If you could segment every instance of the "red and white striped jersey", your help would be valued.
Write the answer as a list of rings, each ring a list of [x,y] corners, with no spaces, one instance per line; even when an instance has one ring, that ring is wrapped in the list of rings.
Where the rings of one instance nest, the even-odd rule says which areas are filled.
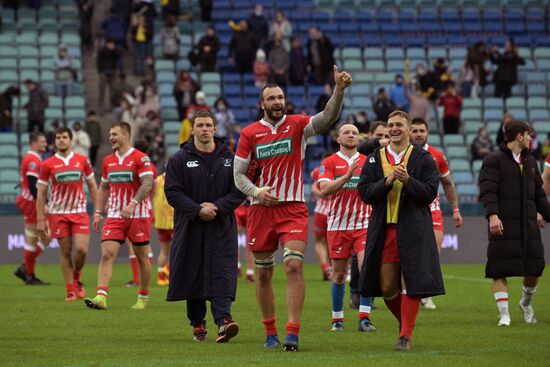
[[[550,155],[549,153],[544,164],[546,166],[544,167],[549,167],[550,169]]]
[[[450,171],[447,160],[445,156],[442,152],[435,148],[425,143],[424,149],[430,153],[434,159],[441,178],[445,177],[450,174]],[[430,209],[432,212],[437,211],[441,211],[439,196],[439,192],[434,201],[430,206]]]
[[[257,161],[260,172],[257,178],[253,183],[259,187],[269,186],[273,188],[271,193],[279,198],[280,202],[305,201],[302,173],[303,160],[305,156],[306,140],[304,136],[304,130],[310,122],[311,116],[299,115],[286,115],[274,126],[263,120],[254,122],[242,130],[235,158],[245,162]],[[258,199],[252,198],[251,205],[259,203]]]
[[[31,193],[28,183],[27,176],[33,176],[38,179],[42,162],[40,155],[36,151],[29,150],[25,155],[22,160],[20,166],[20,181],[22,192],[21,190],[20,196],[24,199],[33,202],[36,200]]]
[[[368,216],[371,209],[362,201],[357,188],[362,168],[366,161],[367,156],[357,153],[350,158],[339,152],[337,152],[323,160],[320,170],[320,176],[318,182],[327,181],[333,181],[346,174],[350,166],[355,160],[359,160],[359,164],[352,176],[344,185],[340,190],[332,194],[329,198],[329,208],[327,231],[358,230],[368,228]]]
[[[77,153],[71,152],[66,158],[57,153],[43,162],[41,168],[38,183],[43,185],[50,186],[51,190],[48,204],[49,214],[73,214],[86,212],[86,197],[84,191],[83,180],[93,178],[94,174],[88,158]]]
[[[134,148],[130,148],[124,155],[120,156],[117,151],[105,157],[102,164],[102,182],[109,183],[109,194],[107,218],[122,218],[122,211],[130,202],[135,196],[141,185],[140,178],[147,175],[154,176],[153,166],[148,156]],[[145,199],[136,206],[132,218],[150,218],[152,205],[148,194]]]
[[[316,204],[314,209],[314,213],[318,213],[326,216],[329,212],[329,200],[325,198],[319,197],[318,197],[316,201]],[[310,175],[312,178],[314,183],[313,184],[318,186],[319,175],[320,167],[316,167],[311,173]]]

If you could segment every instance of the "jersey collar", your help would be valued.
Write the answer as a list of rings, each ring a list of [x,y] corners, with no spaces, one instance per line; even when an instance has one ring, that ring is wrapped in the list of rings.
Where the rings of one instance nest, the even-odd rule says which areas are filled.
[[[27,154],[30,154],[35,156],[40,159],[41,159],[41,158],[40,154],[32,150],[27,151]]]
[[[390,146],[389,144],[387,147],[387,152],[393,156],[395,164],[400,164],[408,149],[408,147],[398,154],[393,151]]]
[[[357,152],[351,157],[349,157],[344,154],[340,151],[339,151],[335,154],[338,156],[343,159],[350,165],[359,157],[359,152]]]
[[[56,153],[55,156],[63,162],[65,166],[68,166],[72,157],[74,156],[74,152],[72,150],[69,155],[66,157],[61,156],[59,153]]]
[[[425,143],[425,145],[423,147],[424,150],[428,151],[429,146],[428,143]]]
[[[119,164],[123,164],[122,163],[126,157],[127,158],[134,150],[134,148],[132,147],[123,155],[119,155],[118,151],[115,151],[115,155],[117,158],[119,162]]]
[[[271,129],[273,134],[275,134],[278,127],[279,127],[285,122],[287,115],[285,115],[274,125],[273,125],[262,118],[259,122],[263,125],[270,128]]]

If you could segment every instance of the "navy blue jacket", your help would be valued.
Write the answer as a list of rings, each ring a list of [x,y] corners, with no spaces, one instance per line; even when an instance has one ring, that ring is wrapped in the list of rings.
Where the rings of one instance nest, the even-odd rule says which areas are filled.
[[[410,177],[408,183],[402,188],[397,225],[397,245],[400,259],[401,269],[407,288],[407,295],[425,297],[439,295],[445,293],[429,205],[433,202],[436,197],[439,183],[439,175],[433,157],[426,151],[418,146],[414,146],[407,165],[407,170]],[[392,187],[385,187],[385,178],[380,158],[380,150],[376,149],[368,158],[362,170],[358,189],[363,201],[373,207],[369,223],[364,260],[360,278],[362,295],[367,297],[382,296],[380,285],[380,269],[386,233],[386,223],[387,195]]]
[[[215,138],[216,148],[211,159],[206,159],[195,147],[193,139],[182,145],[182,149],[172,156],[166,170],[165,192],[168,202],[174,209],[174,235],[171,247],[170,260],[170,281],[167,297],[168,301],[191,299],[211,299],[215,297],[229,297],[234,301],[236,292],[238,251],[237,232],[234,211],[243,201],[245,197],[234,185],[233,172],[233,164],[234,156],[222,139]],[[218,206],[219,212],[216,218],[208,222],[202,221],[198,216],[202,202],[210,202]]]

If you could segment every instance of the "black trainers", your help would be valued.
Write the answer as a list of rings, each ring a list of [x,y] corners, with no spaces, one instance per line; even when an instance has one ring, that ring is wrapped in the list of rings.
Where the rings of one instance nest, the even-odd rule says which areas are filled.
[[[13,274],[24,282],[26,282],[26,272],[25,265],[23,264],[21,264],[16,270]]]
[[[227,342],[238,334],[239,330],[239,326],[237,323],[232,320],[226,320],[223,324],[219,326],[218,332],[216,340],[216,343],[223,343]]]
[[[26,275],[25,285],[29,285],[46,286],[51,284],[49,282],[45,282],[36,277],[33,273],[32,275]]]
[[[397,351],[410,351],[411,347],[411,344],[408,337],[406,336],[400,336],[398,340],[397,341],[395,349]]]
[[[193,340],[198,342],[202,342],[206,340],[207,335],[206,326],[203,322],[202,324],[193,327]]]
[[[125,287],[130,288],[134,287],[138,287],[139,285],[140,284],[136,283],[132,280],[128,281],[125,285]]]

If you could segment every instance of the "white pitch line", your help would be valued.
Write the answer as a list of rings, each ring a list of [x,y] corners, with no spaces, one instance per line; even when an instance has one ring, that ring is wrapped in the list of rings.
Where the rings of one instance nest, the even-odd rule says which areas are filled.
[[[473,278],[457,276],[449,275],[444,275],[444,278],[452,280],[457,280],[474,282],[479,283],[484,283],[484,284],[488,283],[492,283],[491,280],[482,278]]]

